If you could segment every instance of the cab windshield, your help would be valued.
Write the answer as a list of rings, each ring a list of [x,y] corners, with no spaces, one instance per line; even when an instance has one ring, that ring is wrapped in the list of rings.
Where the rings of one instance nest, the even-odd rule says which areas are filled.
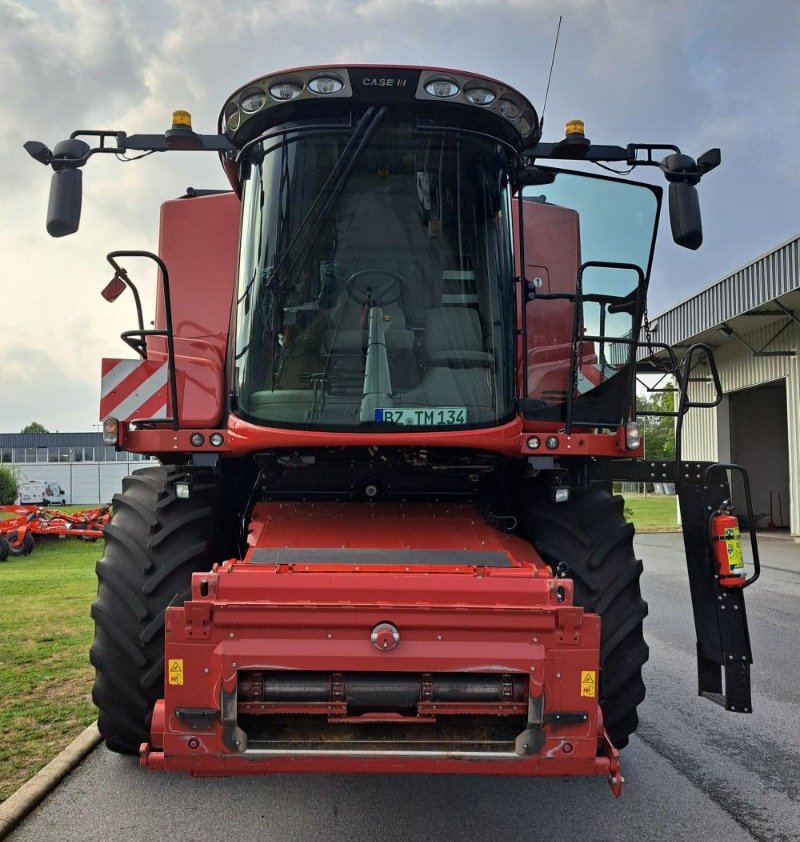
[[[513,413],[512,345],[513,305],[506,186],[509,158],[502,145],[455,131],[422,131],[410,125],[386,120],[348,130],[286,127],[250,148],[244,163],[242,237],[239,263],[236,365],[238,415],[252,422],[275,426],[392,432],[409,427],[441,428],[494,426]]]

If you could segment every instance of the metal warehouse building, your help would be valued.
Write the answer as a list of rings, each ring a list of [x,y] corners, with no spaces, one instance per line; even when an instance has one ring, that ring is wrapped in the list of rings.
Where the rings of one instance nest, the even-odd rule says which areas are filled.
[[[690,409],[684,423],[683,458],[739,463],[749,471],[757,527],[786,529],[793,536],[800,536],[800,294],[800,236],[796,236],[654,319],[654,341],[675,346],[679,359],[693,343],[704,343],[713,349],[724,395],[720,405],[712,409]],[[706,362],[693,371],[692,396],[713,395]],[[734,476],[734,496],[738,512],[745,511],[739,479]]]
[[[114,448],[105,446],[100,433],[0,434],[0,462],[16,470],[20,483],[30,480],[42,480],[58,483],[65,490],[67,504],[101,504],[109,501],[114,494],[121,489],[122,478],[136,469],[160,463],[139,454],[117,453]]]

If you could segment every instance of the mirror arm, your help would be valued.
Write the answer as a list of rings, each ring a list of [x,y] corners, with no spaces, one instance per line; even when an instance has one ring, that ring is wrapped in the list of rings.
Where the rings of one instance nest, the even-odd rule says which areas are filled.
[[[648,144],[632,143],[624,147],[611,145],[585,144],[570,143],[563,141],[558,143],[539,143],[523,151],[519,157],[522,169],[528,169],[535,172],[535,160],[543,159],[571,160],[593,162],[623,162],[631,167],[644,166],[656,166],[663,172],[668,182],[683,182],[696,185],[705,174],[718,166],[721,161],[720,149],[710,149],[696,160],[681,153],[679,147],[669,144]],[[655,152],[671,152],[660,161],[655,156]]]
[[[67,168],[78,168],[84,166],[91,156],[97,153],[123,154],[129,151],[157,152],[175,150],[226,152],[236,151],[234,145],[223,135],[200,135],[192,132],[184,135],[146,134],[128,135],[124,132],[111,130],[78,130],[71,133],[69,140],[83,144],[85,148],[84,154],[75,156],[63,157],[58,154],[59,143],[53,153],[41,142],[29,141],[24,144],[24,148],[37,161],[56,170]],[[93,138],[98,140],[99,144],[92,148],[79,138]]]

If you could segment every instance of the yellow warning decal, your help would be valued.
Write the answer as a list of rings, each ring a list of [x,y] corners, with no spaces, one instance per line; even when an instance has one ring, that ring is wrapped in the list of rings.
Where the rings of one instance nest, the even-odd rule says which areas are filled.
[[[726,528],[723,539],[725,542],[728,556],[728,560],[731,573],[740,573],[744,568],[742,551],[741,546],[740,532],[738,528]]]
[[[587,697],[594,698],[596,695],[596,671],[581,671],[581,697]]]
[[[169,685],[184,685],[183,659],[169,659],[168,664]]]

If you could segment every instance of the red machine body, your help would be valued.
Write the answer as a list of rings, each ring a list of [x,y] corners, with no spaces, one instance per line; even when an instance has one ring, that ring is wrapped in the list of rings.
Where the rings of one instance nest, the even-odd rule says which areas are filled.
[[[279,772],[452,772],[554,775],[603,774],[620,784],[617,752],[605,738],[597,699],[599,618],[572,605],[572,582],[556,579],[528,543],[493,530],[474,507],[413,504],[279,503],[258,503],[253,514],[247,555],[193,576],[191,600],[167,610],[165,664],[166,694],[155,710],[150,744],[142,745],[142,765],[201,774]],[[388,626],[396,631],[396,646],[382,647],[377,636]]]
[[[234,193],[168,201],[162,207],[160,242],[170,273],[170,293],[176,314],[175,339],[180,430],[129,428],[124,422],[120,430],[120,445],[131,451],[151,454],[207,451],[240,456],[267,447],[363,446],[375,442],[372,434],[325,432],[292,428],[271,428],[248,423],[230,412],[225,428],[217,425],[225,409],[225,356],[234,288],[240,203]],[[531,432],[554,433],[559,443],[557,452],[571,455],[634,457],[643,455],[643,447],[626,448],[624,427],[617,428],[616,435],[584,429],[579,435],[564,435],[562,423],[518,418],[500,428],[429,433],[425,438],[434,445],[454,448],[477,447],[512,456],[534,452],[527,445]],[[147,346],[152,349],[147,360],[103,359],[100,419],[112,416],[123,422],[138,417],[165,417],[171,414],[164,338],[150,336]],[[541,310],[527,304],[524,310],[529,341],[527,354],[523,354],[521,337],[518,344],[518,375],[521,387],[523,375],[522,359],[526,357],[528,394],[552,404],[563,399],[569,372],[574,305],[567,300],[554,303],[543,316]],[[543,279],[547,293],[573,292],[580,259],[578,214],[568,209],[526,202],[525,260],[528,271]],[[598,384],[597,357],[591,342],[582,343],[578,383]],[[382,434],[380,438],[388,446],[415,445],[417,434]],[[163,292],[158,299],[156,327],[163,327]],[[214,431],[224,435],[221,446],[208,442]],[[202,432],[203,444],[190,444],[191,432]],[[522,331],[523,308],[519,300],[517,318]]]
[[[220,424],[224,408],[225,385],[224,371],[234,287],[240,204],[234,193],[171,200],[161,206],[160,253],[169,269],[169,287],[175,322],[173,326],[178,400],[177,411],[184,429],[213,428]],[[102,359],[100,419],[112,416],[124,420],[139,417],[169,417],[174,411],[169,398],[167,354],[165,337],[151,336],[148,340],[148,359]],[[155,329],[164,329],[163,284],[158,284]]]

